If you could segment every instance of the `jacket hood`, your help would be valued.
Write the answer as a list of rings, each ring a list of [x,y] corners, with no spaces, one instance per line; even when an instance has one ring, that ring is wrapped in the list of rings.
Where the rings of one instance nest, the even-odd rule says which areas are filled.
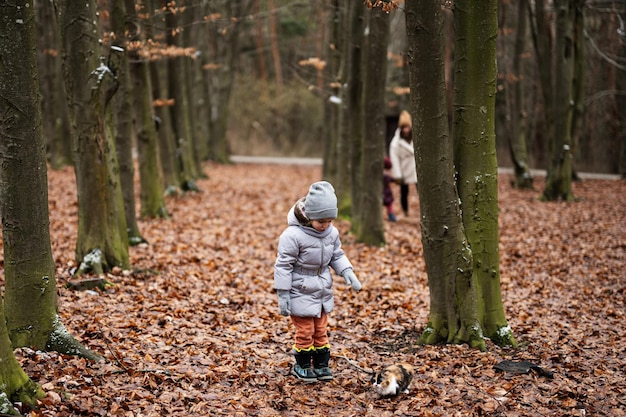
[[[327,236],[332,230],[334,226],[329,227],[325,230],[321,232],[318,231],[312,227],[310,221],[306,216],[304,212],[304,204],[305,198],[300,198],[291,208],[288,213],[287,217],[287,221],[289,226],[296,226],[302,229],[308,235],[321,238]]]

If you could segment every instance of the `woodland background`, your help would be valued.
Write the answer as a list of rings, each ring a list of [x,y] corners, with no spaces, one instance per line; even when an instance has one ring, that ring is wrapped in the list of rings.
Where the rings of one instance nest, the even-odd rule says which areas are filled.
[[[141,57],[150,59],[155,112],[163,122],[161,135],[165,135],[168,119],[163,113],[184,83],[188,87],[194,133],[201,139],[198,156],[226,162],[230,154],[259,155],[321,156],[332,135],[327,106],[337,106],[335,99],[341,96],[344,41],[354,23],[338,12],[348,6],[341,1],[258,0],[162,2],[144,0],[130,3],[136,6],[137,20],[125,29],[141,38],[128,46],[131,51],[138,47]],[[573,152],[576,171],[626,174],[626,28],[626,5],[620,1],[585,0],[575,3],[583,20],[577,24],[576,64],[581,78],[575,80],[575,112]],[[540,78],[541,73],[548,71],[536,52],[538,41],[550,46],[555,43],[554,22],[556,18],[552,1],[534,3],[499,0],[498,5],[498,34],[497,49],[498,71],[496,122],[499,164],[511,167],[511,141],[516,123],[522,123],[530,168],[547,169],[550,137],[546,137],[546,113]],[[56,24],[51,2],[36,2],[44,120],[50,163],[62,165],[72,159],[68,145],[67,118],[61,101],[59,39],[52,29]],[[379,109],[387,118],[387,138],[391,137],[399,112],[408,107],[407,39],[402,1],[398,1],[399,9],[391,9],[389,40],[387,44],[386,98]],[[110,21],[113,0],[97,2],[102,33],[103,59],[109,63],[110,46],[120,42]],[[441,2],[446,14],[448,38],[451,46],[453,2]],[[537,7],[546,9],[547,32],[537,27]],[[447,48],[447,67],[452,68],[454,57],[452,49]],[[176,56],[188,60],[183,67],[171,65]],[[173,67],[179,72],[174,79],[168,73]],[[515,98],[518,87],[521,92],[520,102]],[[447,75],[450,84],[455,75],[451,72]]]
[[[292,331],[288,320],[278,314],[276,297],[272,288],[277,239],[286,225],[286,211],[322,174],[319,166],[271,165],[222,165],[211,163],[204,166],[209,177],[198,182],[203,191],[167,199],[172,218],[139,221],[149,243],[132,248],[132,271],[115,271],[106,277],[114,284],[105,290],[75,291],[64,288],[76,267],[73,254],[76,231],[75,179],[71,169],[49,172],[52,244],[57,271],[60,310],[65,324],[83,343],[106,357],[107,363],[99,364],[69,356],[22,349],[15,351],[28,374],[48,391],[41,410],[32,416],[151,416],[174,415],[341,416],[364,415],[391,416],[626,416],[625,282],[626,232],[624,225],[626,183],[618,180],[587,180],[573,184],[578,203],[539,202],[539,191],[511,190],[508,175],[500,175],[499,188],[502,291],[507,317],[521,347],[507,350],[490,344],[487,353],[462,346],[419,346],[415,344],[428,318],[429,296],[421,246],[417,195],[411,195],[411,216],[384,225],[389,244],[379,248],[356,243],[345,220],[334,222],[342,232],[343,245],[365,287],[357,294],[336,278],[336,310],[331,314],[330,334],[333,351],[357,361],[364,367],[379,367],[401,361],[412,363],[418,372],[409,394],[389,399],[376,399],[366,376],[341,359],[331,360],[336,377],[331,383],[303,384],[290,375]],[[527,360],[554,372],[554,379],[531,375],[497,374],[491,367],[502,359]]]
[[[535,190],[510,190],[507,178],[500,182],[503,295],[513,331],[522,343],[515,351],[494,347],[487,354],[460,347],[419,347],[414,344],[425,320],[428,303],[419,237],[419,213],[396,224],[384,224],[388,244],[371,248],[355,242],[346,220],[338,220],[347,250],[371,289],[356,296],[342,293],[347,310],[339,309],[332,323],[336,350],[372,367],[402,359],[418,366],[419,374],[410,396],[377,401],[357,371],[338,361],[338,380],[310,389],[288,377],[290,336],[287,322],[276,314],[274,297],[268,285],[277,237],[284,226],[284,213],[310,182],[323,176],[319,168],[219,165],[205,160],[228,162],[233,149],[245,153],[318,155],[327,136],[326,110],[339,98],[332,93],[343,87],[325,72],[324,54],[333,55],[333,43],[324,41],[337,25],[331,12],[341,3],[253,2],[128,3],[129,19],[125,30],[113,29],[118,2],[98,2],[98,10],[71,2],[57,2],[65,13],[55,16],[50,2],[37,3],[39,71],[28,63],[20,83],[39,77],[49,172],[50,235],[53,247],[57,288],[23,285],[19,289],[40,296],[58,293],[62,322],[88,347],[106,356],[107,363],[96,363],[51,352],[22,348],[15,350],[22,368],[47,393],[35,415],[290,414],[306,405],[318,415],[361,412],[411,415],[488,414],[623,415],[623,270],[623,181],[575,183],[578,203],[538,203]],[[621,3],[578,2],[585,10],[584,38],[595,54],[577,54],[586,68],[583,100],[575,102],[578,116],[573,143],[576,169],[624,174],[623,72],[623,12]],[[19,237],[17,225],[28,220],[18,204],[26,201],[11,181],[18,177],[41,186],[43,175],[27,177],[24,162],[42,147],[15,134],[13,120],[38,120],[38,111],[23,117],[20,94],[1,102],[8,116],[3,121],[3,231],[5,287],[20,287],[13,274],[25,253],[6,254]],[[108,174],[118,174],[113,147],[107,141],[133,121],[117,91],[123,71],[111,77],[120,57],[114,41],[121,32],[139,37],[129,44],[129,68],[145,83],[150,70],[154,99],[144,108],[135,101],[136,143],[139,150],[140,196],[119,185],[115,176],[92,178],[94,166],[107,165]],[[100,183],[121,198],[120,187],[132,193],[112,209],[119,216],[122,205],[142,234],[129,249],[131,223],[122,221],[98,231],[103,243],[117,230],[123,244],[111,246],[110,266],[104,269],[112,287],[72,292],[68,288],[95,234],[81,238],[80,218],[96,223],[112,218],[103,208],[112,194],[90,195],[91,207],[75,202]],[[498,138],[506,141],[509,118],[523,119],[534,166],[548,159],[543,134],[547,128],[536,79],[543,71],[529,63],[523,72],[502,71],[498,91],[523,85],[525,107],[513,113],[508,95],[501,95],[497,112]],[[159,187],[170,183],[147,173],[141,135],[150,127],[162,136],[179,132],[164,142],[177,148],[150,152],[153,159],[160,153],[163,171],[180,181],[179,172],[165,170],[168,161],[207,172],[184,171],[176,193],[152,193],[159,197],[152,214],[145,214],[148,177]],[[408,98],[403,51],[387,54],[398,67],[389,72],[388,97],[380,107],[392,130],[394,117]],[[555,380],[495,374],[491,366],[502,358],[530,360],[556,372]],[[22,25],[22,8],[4,4],[1,15],[15,25]],[[126,179],[133,181],[131,151],[117,151]],[[500,3],[500,40],[507,40],[506,20],[511,3]],[[5,311],[14,315],[15,293],[5,289]],[[29,189],[30,207],[38,207],[43,194]],[[72,107],[76,132],[68,133],[67,107]],[[48,224],[45,210],[32,210],[33,219]],[[2,346],[3,361],[12,341],[4,336]],[[534,59],[531,49],[519,51],[514,56]],[[10,65],[2,68],[2,77],[16,76]],[[64,61],[59,58],[60,34],[65,46]],[[509,55],[505,44],[499,52],[505,65]],[[19,335],[23,329],[11,322],[10,334]],[[402,27],[401,12],[394,13],[396,28]],[[12,48],[7,36],[1,37],[2,49]],[[533,33],[549,42],[550,31]],[[445,2],[442,9],[453,14],[453,4]],[[69,149],[69,136],[81,135]],[[120,136],[129,145],[134,133]],[[74,160],[76,172],[63,168]],[[56,306],[56,297],[49,297],[47,306]]]

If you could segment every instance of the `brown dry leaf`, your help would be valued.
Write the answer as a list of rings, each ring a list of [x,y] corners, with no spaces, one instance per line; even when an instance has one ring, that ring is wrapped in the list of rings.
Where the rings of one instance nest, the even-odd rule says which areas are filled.
[[[378,400],[370,388],[368,376],[341,359],[333,359],[334,382],[303,385],[289,375],[293,329],[288,319],[279,315],[272,283],[277,240],[286,225],[286,211],[321,175],[320,167],[280,165],[219,165],[209,162],[205,167],[208,178],[197,181],[202,192],[167,198],[170,219],[140,219],[140,230],[149,243],[131,248],[132,271],[113,271],[108,277],[115,285],[96,295],[65,289],[73,267],[77,220],[74,175],[71,169],[49,172],[51,236],[56,265],[60,315],[65,325],[83,344],[107,357],[108,363],[93,364],[81,359],[25,349],[16,350],[16,356],[30,377],[44,385],[49,395],[42,401],[38,416],[172,415],[260,416],[293,415],[304,409],[310,416],[390,416],[505,415],[509,416],[624,415],[626,387],[625,315],[626,213],[626,183],[622,181],[590,180],[573,184],[577,203],[539,203],[539,191],[511,190],[505,175],[499,180],[501,274],[503,299],[509,324],[521,345],[520,349],[500,349],[489,342],[489,352],[479,352],[464,346],[420,346],[416,344],[429,316],[429,295],[420,239],[419,202],[415,192],[410,195],[411,216],[385,225],[387,246],[375,249],[355,242],[344,219],[334,222],[342,233],[343,246],[364,286],[362,291],[354,294],[339,278],[335,287],[336,307],[330,318],[331,349],[354,360],[363,367],[379,367],[403,360],[416,366],[417,373],[409,394]],[[491,368],[502,359],[530,361],[555,373],[553,381],[536,375],[498,374]],[[536,178],[537,190],[543,190],[543,178]]]

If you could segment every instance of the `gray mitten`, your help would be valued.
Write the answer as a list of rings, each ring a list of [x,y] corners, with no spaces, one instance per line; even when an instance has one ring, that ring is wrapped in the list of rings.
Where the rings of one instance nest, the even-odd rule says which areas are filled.
[[[343,277],[347,285],[351,285],[351,286],[355,291],[359,291],[362,287],[361,283],[360,282],[357,278],[354,272],[350,267],[343,272]]]
[[[289,290],[278,290],[278,297],[279,313],[283,316],[287,316],[291,315],[291,307]]]

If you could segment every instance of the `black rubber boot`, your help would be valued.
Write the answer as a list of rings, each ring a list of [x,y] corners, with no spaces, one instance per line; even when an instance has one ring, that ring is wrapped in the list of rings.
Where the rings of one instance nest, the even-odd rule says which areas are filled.
[[[299,379],[305,382],[316,382],[318,378],[311,367],[312,351],[301,351],[299,352],[295,352],[296,363],[295,363],[291,373]]]
[[[333,379],[333,375],[329,367],[330,353],[330,349],[327,347],[323,347],[321,348],[316,348],[313,354],[314,372],[318,380],[323,381],[328,381]]]

